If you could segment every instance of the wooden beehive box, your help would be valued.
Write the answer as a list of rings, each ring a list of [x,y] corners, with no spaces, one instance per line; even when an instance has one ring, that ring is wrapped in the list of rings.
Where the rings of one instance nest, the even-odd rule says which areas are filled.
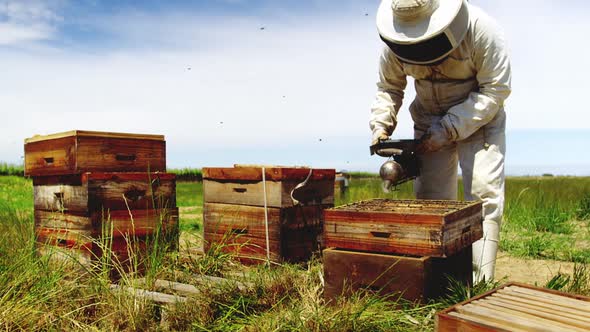
[[[35,136],[25,140],[25,176],[40,176],[78,174],[85,172],[140,172],[157,171],[166,172],[166,152],[164,136],[155,135],[99,132],[74,130],[67,132],[43,136]]]
[[[264,167],[264,182],[261,166],[236,166],[232,168],[203,168],[204,188],[204,244],[206,252],[214,246],[226,252],[233,252],[243,263],[258,263],[266,261],[268,255],[273,262],[293,262],[304,261],[321,248],[321,235],[323,230],[322,217],[323,208],[332,207],[334,202],[334,185],[335,169],[315,169],[292,167]],[[291,191],[298,185],[299,194],[305,201],[297,205],[291,198]],[[267,247],[265,214],[268,219],[268,249]]]
[[[228,204],[204,203],[204,248],[206,252],[214,245],[221,245],[220,249],[234,254],[244,263],[258,263],[266,261],[267,255],[265,215],[264,207]],[[307,260],[320,249],[320,237],[322,230],[321,218],[323,206],[306,206],[305,207],[271,208],[267,209],[269,235],[269,252],[270,260],[274,262],[298,262]]]
[[[266,188],[266,206],[277,208],[291,207],[295,205],[291,197],[291,191],[299,184],[303,182],[310,176],[306,184],[302,189],[303,195],[309,200],[308,204],[323,205],[334,205],[334,187],[335,169],[313,169],[301,167],[283,167],[273,166],[265,167],[265,183],[263,183],[262,166],[246,166],[236,165],[232,168],[203,168],[203,180],[204,202],[209,203],[236,204],[254,206],[265,206],[264,195],[264,184]]]
[[[336,249],[324,249],[323,254],[325,287],[324,288],[324,296],[329,300],[348,295],[355,291],[364,290],[372,291],[383,296],[401,297],[407,300],[415,302],[424,302],[444,295],[448,288],[450,278],[467,285],[471,284],[472,279],[471,246],[451,257],[446,258],[428,257],[416,257],[369,253]]]
[[[440,332],[463,331],[553,331],[560,332],[590,331],[590,297],[568,294],[552,290],[538,288],[528,285],[516,283],[510,283],[487,293],[451,307],[437,314],[435,320],[435,330]]]
[[[325,246],[343,249],[407,255],[445,257],[455,255],[472,244],[483,236],[482,221],[482,202],[406,200],[374,199],[342,206],[324,211],[324,236]]]
[[[135,250],[137,254],[143,254],[149,241],[157,237],[173,248],[178,247],[178,209],[176,208],[175,175],[164,173],[116,173],[88,172],[77,175],[34,177],[35,230],[40,254],[56,248],[65,249],[82,262],[88,262],[99,259],[103,254],[105,242],[119,261],[123,262],[128,258],[129,250]]]

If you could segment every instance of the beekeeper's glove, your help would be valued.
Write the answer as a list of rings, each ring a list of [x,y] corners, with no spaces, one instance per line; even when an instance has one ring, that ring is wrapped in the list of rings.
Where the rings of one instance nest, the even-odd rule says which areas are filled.
[[[373,136],[371,146],[376,144],[380,142],[381,141],[390,139],[389,138],[389,136],[383,131],[378,131],[374,133],[373,132]]]
[[[424,153],[435,152],[450,144],[451,144],[448,133],[443,126],[438,122],[432,123],[432,125],[422,137],[420,143],[417,148],[417,153]]]

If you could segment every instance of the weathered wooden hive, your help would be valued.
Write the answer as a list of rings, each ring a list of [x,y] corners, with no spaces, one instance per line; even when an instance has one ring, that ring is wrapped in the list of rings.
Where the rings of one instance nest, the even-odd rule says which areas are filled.
[[[325,296],[330,299],[361,289],[375,290],[381,294],[400,293],[404,298],[414,301],[422,301],[443,295],[450,278],[466,283],[471,283],[472,276],[471,253],[471,244],[482,237],[482,202],[372,199],[330,209],[324,211],[324,238],[326,249],[324,253],[325,287]]]
[[[334,206],[334,185],[335,169],[314,169],[297,167],[259,166],[243,166],[237,165],[232,168],[203,168],[204,212],[203,210],[205,251],[209,250],[213,247],[235,254],[243,263],[261,263],[266,261],[268,256],[272,262],[296,262],[305,260],[321,248],[321,236],[323,228],[322,215],[323,209]],[[300,198],[299,202],[293,201],[291,193],[295,190],[294,196]]]
[[[435,330],[439,332],[464,331],[558,331],[568,332],[573,331],[590,331],[590,297],[568,294],[552,290],[539,288],[528,285],[516,283],[510,283],[491,291],[437,313],[435,320]]]
[[[176,175],[165,173],[165,143],[164,136],[82,131],[71,131],[54,135],[38,136],[25,140],[25,174],[33,178],[35,218],[35,232],[37,236],[37,251],[41,254],[48,254],[59,259],[75,260],[88,266],[97,261],[109,261],[115,270],[131,268],[130,258],[138,259],[133,263],[141,263],[151,245],[157,241],[171,248],[178,247],[178,210],[176,206]]]

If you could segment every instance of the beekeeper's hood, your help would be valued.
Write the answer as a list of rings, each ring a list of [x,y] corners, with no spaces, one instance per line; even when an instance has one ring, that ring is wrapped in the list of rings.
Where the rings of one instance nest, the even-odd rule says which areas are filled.
[[[400,60],[408,63],[425,65],[435,63],[442,60],[460,44],[467,31],[469,23],[469,14],[466,0],[383,0],[377,12],[377,27],[381,38],[391,49]]]

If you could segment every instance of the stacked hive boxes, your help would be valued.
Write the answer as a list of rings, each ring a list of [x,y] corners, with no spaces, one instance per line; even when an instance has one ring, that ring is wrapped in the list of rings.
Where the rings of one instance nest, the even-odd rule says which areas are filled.
[[[215,248],[236,254],[241,261],[247,263],[257,263],[264,262],[268,259],[275,262],[296,262],[308,259],[321,245],[321,236],[323,228],[322,213],[324,208],[333,207],[334,201],[334,187],[335,169],[317,169],[286,167],[236,166],[232,168],[203,168],[204,188],[204,229],[205,251]]]
[[[471,202],[373,199],[326,210],[325,215],[324,241],[327,248],[323,253],[325,274],[325,296],[331,299],[358,289],[371,289],[383,294],[399,293],[405,298],[412,301],[420,301],[438,297],[446,290],[450,278],[466,283],[471,283],[472,276],[471,253],[471,244],[482,237],[482,202]]]
[[[32,177],[34,188],[35,230],[37,237],[37,252],[42,253],[51,252],[54,257],[68,258],[73,257],[79,262],[87,265],[106,256],[119,267],[129,267],[129,257],[142,258],[151,242],[162,239],[173,247],[177,246],[178,224],[178,211],[176,207],[175,176],[166,172],[165,141],[163,136],[81,131],[73,131],[47,136],[36,136],[25,140],[25,175]]]

